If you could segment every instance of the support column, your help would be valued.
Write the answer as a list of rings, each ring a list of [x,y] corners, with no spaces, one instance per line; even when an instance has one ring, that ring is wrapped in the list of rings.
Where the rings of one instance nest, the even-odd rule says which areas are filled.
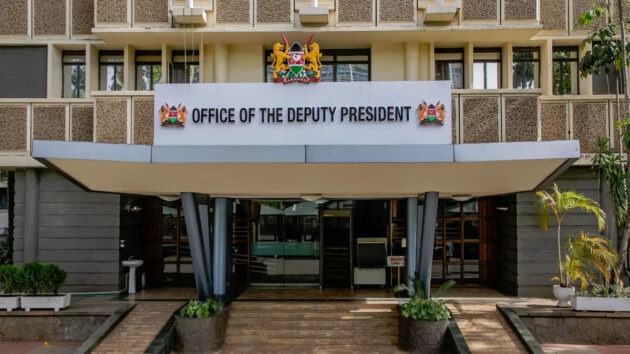
[[[25,169],[25,190],[24,213],[24,262],[34,261],[38,261],[38,242],[39,220],[39,169]]]
[[[419,57],[419,43],[415,42],[405,42],[405,81],[418,81]]]
[[[211,263],[209,259],[205,259],[203,250],[204,248],[200,223],[199,211],[196,205],[194,193],[185,192],[181,194],[182,206],[184,211],[186,227],[187,230],[193,264],[194,276],[199,300],[204,301],[212,296],[211,280],[210,276],[211,272]],[[209,239],[206,241],[209,243]]]
[[[215,295],[220,298],[226,294],[226,278],[227,258],[226,254],[227,248],[228,224],[227,222],[229,201],[225,198],[216,198],[214,208],[214,225],[213,268],[214,290]]]
[[[439,196],[439,192],[425,192],[422,223],[422,227],[419,227],[422,231],[420,258],[419,259],[420,261],[418,266],[420,279],[422,280],[423,288],[426,298],[430,297],[431,270],[432,268],[435,232]]]
[[[224,83],[228,82],[228,49],[226,44],[218,43],[214,45],[214,77],[216,83]]]
[[[408,289],[413,290],[413,284],[412,279],[416,270],[417,256],[416,250],[417,238],[417,230],[418,216],[417,212],[418,206],[418,202],[417,198],[407,198],[407,243],[406,282]]]

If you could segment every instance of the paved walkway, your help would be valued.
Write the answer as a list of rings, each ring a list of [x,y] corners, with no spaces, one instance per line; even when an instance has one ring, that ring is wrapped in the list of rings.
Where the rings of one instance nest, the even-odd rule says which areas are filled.
[[[176,310],[186,302],[183,301],[143,301],[137,303],[134,308],[96,348],[92,353],[97,354],[112,353],[143,353],[157,335],[164,325]]]
[[[12,341],[14,342],[0,342],[0,354],[72,354],[81,344],[81,342],[72,342],[68,341],[52,342],[30,341],[18,342]]]

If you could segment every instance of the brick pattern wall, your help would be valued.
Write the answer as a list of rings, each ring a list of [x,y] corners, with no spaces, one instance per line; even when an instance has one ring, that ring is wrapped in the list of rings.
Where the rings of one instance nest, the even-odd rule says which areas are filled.
[[[96,111],[95,115],[96,123],[96,142],[105,143],[112,143],[123,144],[127,143],[127,100],[123,99],[100,99],[96,101]]]
[[[507,142],[530,141],[537,141],[538,103],[538,96],[505,96],[505,137]]]
[[[154,113],[154,99],[139,98],[133,100],[133,144],[153,145],[154,127],[153,121]]]
[[[546,103],[541,105],[541,139],[544,141],[563,140],[567,140],[567,117],[568,113],[567,104],[563,103]]]
[[[339,22],[373,22],[372,9],[372,0],[339,0],[338,17]]]
[[[72,0],[72,35],[80,35],[91,34],[91,30],[94,26],[94,0]]]
[[[147,23],[169,23],[168,8],[168,0],[134,0],[133,5],[134,22]]]
[[[256,19],[257,23],[291,23],[291,0],[256,0]]]
[[[251,21],[250,16],[250,4],[249,0],[216,0],[216,19],[217,23],[248,23]]]
[[[498,9],[497,0],[462,0],[462,20],[466,21],[493,20],[498,20]]]
[[[536,1],[532,0],[504,0],[503,6],[504,8],[504,18],[507,20],[537,20],[537,6]]]
[[[607,111],[607,102],[597,102],[595,103],[573,103],[573,138],[580,140],[580,152],[587,153],[596,152],[597,148],[597,142],[598,138],[607,136],[607,122],[608,118]]]
[[[42,140],[51,140],[64,141],[65,139],[66,123],[66,107],[57,105],[53,106],[33,105],[33,139]]]
[[[66,1],[34,0],[33,1],[33,9],[34,35],[66,35]]]
[[[94,134],[94,110],[93,106],[71,106],[71,141],[79,141],[92,142]]]
[[[540,9],[541,22],[544,30],[566,30],[568,21],[567,20],[567,0],[545,0],[540,2],[541,10]]]
[[[463,143],[487,143],[499,141],[499,97],[463,97]]]
[[[26,150],[27,144],[26,132],[27,132],[27,106],[0,106],[0,151]]]
[[[379,21],[388,22],[414,22],[414,16],[417,10],[416,7],[416,2],[411,0],[379,0]]]
[[[28,15],[27,0],[0,0],[0,35],[28,35]]]
[[[108,23],[128,23],[127,12],[127,0],[97,0],[97,22]]]

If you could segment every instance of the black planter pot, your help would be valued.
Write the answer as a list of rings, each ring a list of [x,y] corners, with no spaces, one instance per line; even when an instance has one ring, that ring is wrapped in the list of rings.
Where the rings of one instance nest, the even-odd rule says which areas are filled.
[[[216,351],[222,347],[225,342],[225,338],[227,322],[227,312],[224,308],[224,310],[207,318],[185,318],[178,316],[175,317],[175,328],[177,341],[175,351],[182,353],[206,353]]]
[[[415,320],[399,316],[399,347],[403,350],[413,353],[443,353],[446,346],[446,334],[448,327],[448,320],[433,321]]]

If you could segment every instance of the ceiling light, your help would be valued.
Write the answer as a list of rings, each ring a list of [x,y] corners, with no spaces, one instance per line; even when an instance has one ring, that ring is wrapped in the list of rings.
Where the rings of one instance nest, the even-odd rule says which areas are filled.
[[[178,196],[173,196],[161,195],[157,197],[165,201],[170,202],[175,201],[181,198]]]
[[[472,196],[469,194],[455,194],[451,196],[452,199],[459,202],[464,202],[469,200]]]
[[[314,202],[322,199],[322,195],[320,194],[305,194],[300,196],[301,198],[302,199],[306,201]]]

